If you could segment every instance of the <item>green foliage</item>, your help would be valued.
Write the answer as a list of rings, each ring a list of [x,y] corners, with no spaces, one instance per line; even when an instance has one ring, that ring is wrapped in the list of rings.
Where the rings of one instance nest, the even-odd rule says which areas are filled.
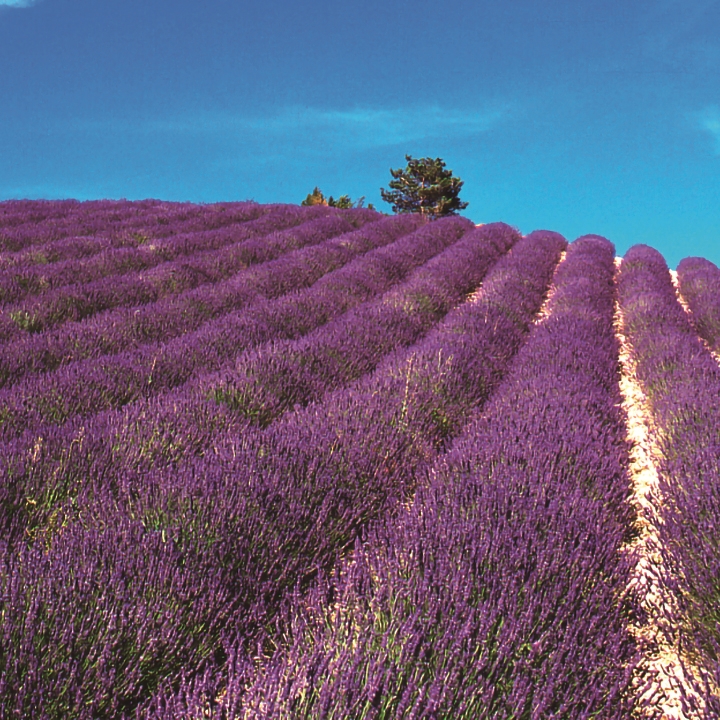
[[[301,206],[305,206],[324,205],[341,209],[360,208],[364,207],[365,196],[360,197],[357,201],[353,202],[349,195],[343,195],[336,199],[331,196],[326,198],[320,189],[316,186],[313,191],[306,196],[305,200],[301,201]],[[375,210],[373,204],[368,204],[368,209]]]
[[[344,209],[348,209],[353,207],[353,203],[349,195],[342,195],[335,201],[332,196],[328,199],[328,206]]]
[[[462,202],[459,198],[459,193],[464,181],[452,176],[452,171],[445,169],[445,162],[439,158],[433,159],[428,157],[416,159],[406,154],[407,167],[404,169],[390,170],[393,180],[389,183],[390,191],[381,188],[380,192],[384,201],[392,204],[394,213],[420,213],[432,219],[454,214],[468,206],[468,202]]]
[[[42,324],[37,315],[28,312],[24,310],[10,311],[10,318],[18,327],[31,333],[41,332],[43,328]]]
[[[138,245],[143,245],[148,242],[150,238],[145,234],[141,232],[136,231],[130,233],[130,236],[136,241]]]

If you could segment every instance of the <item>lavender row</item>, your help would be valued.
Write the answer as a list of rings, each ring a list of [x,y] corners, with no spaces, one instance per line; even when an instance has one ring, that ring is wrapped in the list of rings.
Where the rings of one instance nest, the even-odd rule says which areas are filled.
[[[44,293],[18,305],[6,306],[0,317],[0,337],[4,342],[26,336],[27,332],[39,332],[69,320],[78,320],[112,308],[153,303],[164,297],[223,280],[247,267],[249,263],[260,262],[293,248],[315,243],[353,229],[353,225],[341,214],[325,215],[321,209],[321,217],[262,237],[255,237],[219,250],[203,252],[162,264],[145,272],[136,272],[107,277],[96,281],[61,287]]]
[[[319,568],[327,568],[371,519],[385,512],[411,490],[416,472],[426,466],[441,438],[427,403],[460,372],[468,372],[467,405],[481,402],[524,337],[539,306],[564,242],[557,236],[546,235],[523,240],[490,271],[480,299],[453,312],[437,333],[387,367],[404,366],[414,353],[430,353],[434,362],[405,375],[410,392],[379,393],[387,384],[384,373],[377,373],[354,389],[332,392],[323,402],[292,413],[265,431],[253,430],[236,437],[233,448],[212,440],[207,456],[176,467],[133,473],[114,464],[94,464],[80,494],[57,506],[43,527],[34,527],[35,544],[7,553],[6,630],[10,652],[0,660],[0,681],[14,700],[13,712],[21,713],[40,697],[47,717],[115,717],[131,712],[160,685],[178,683],[182,675],[225,664],[233,646],[250,647],[261,626],[271,626],[288,591],[310,581]],[[440,337],[472,367],[448,364],[438,378],[436,360]],[[41,659],[31,650],[41,637],[47,651]],[[68,566],[77,568],[69,580],[59,581]],[[32,598],[19,590],[35,582]],[[195,419],[185,418],[185,426],[175,427],[181,435]],[[27,488],[23,488],[23,498],[40,499]],[[67,462],[61,470],[64,478],[71,469]]]
[[[236,360],[235,367],[208,378],[201,385],[202,390],[255,424],[266,426],[289,408],[318,399],[326,392],[346,385],[374,369],[384,355],[415,342],[480,284],[489,267],[518,240],[518,235],[506,227],[491,225],[469,232],[459,241],[419,269],[405,282],[376,301],[365,303],[298,340],[277,341],[247,352]]]
[[[182,388],[153,400],[135,403],[124,411],[105,412],[90,417],[76,416],[60,427],[52,423],[25,429],[25,424],[35,424],[52,412],[54,420],[69,415],[66,402],[69,397],[86,406],[89,398],[102,400],[111,389],[122,392],[123,383],[107,384],[114,379],[100,366],[87,362],[80,372],[47,375],[47,380],[56,376],[64,378],[63,386],[35,382],[36,401],[33,406],[27,394],[24,405],[20,387],[4,391],[3,429],[7,437],[26,429],[22,437],[0,445],[0,477],[6,477],[6,483],[0,486],[1,522],[10,526],[23,516],[23,491],[43,497],[32,513],[46,512],[80,482],[105,470],[120,473],[139,462],[145,467],[205,449],[219,429],[237,428],[237,421],[226,408]],[[382,292],[407,273],[460,238],[472,225],[465,220],[452,218],[427,225],[383,248],[392,237],[418,225],[418,219],[395,217],[339,239],[335,262],[376,242],[382,247],[321,278],[314,286],[273,301],[259,299],[240,314],[229,314],[195,332],[158,348],[164,359],[152,354],[127,357],[124,366],[113,356],[116,377],[122,378],[121,371],[131,379],[144,367],[146,387],[148,377],[157,378],[157,384],[180,383],[196,370],[216,368],[246,348],[279,337],[297,337]],[[368,236],[370,229],[382,231]],[[17,402],[9,403],[15,393]]]
[[[688,681],[705,704],[703,709],[691,696],[684,697],[685,711],[696,717],[720,717],[720,605],[720,463],[718,432],[720,425],[720,368],[700,340],[676,297],[666,263],[657,250],[640,245],[630,249],[622,263],[619,276],[620,305],[624,315],[625,333],[629,340],[638,378],[647,398],[654,427],[654,438],[660,452],[659,473],[659,493],[654,499],[661,518],[660,536],[662,541],[666,588],[678,603],[678,617],[668,610],[667,629],[675,637],[679,629],[683,651],[697,671],[688,674]]]
[[[0,227],[3,233],[2,249],[17,249],[66,237],[98,234],[115,224],[126,223],[133,215],[139,223],[155,224],[160,219],[170,218],[179,213],[185,214],[190,205],[150,200],[136,202],[118,201],[97,201],[81,202],[73,200],[51,201],[20,200],[0,202]]]
[[[73,235],[31,246],[21,250],[0,252],[0,269],[51,265],[55,263],[83,258],[91,258],[99,253],[126,248],[139,248],[149,243],[154,243],[164,248],[168,246],[168,238],[155,238],[152,232],[152,221],[144,220],[149,227],[142,230],[136,226],[138,217],[136,209],[132,216],[133,223],[128,223],[126,218],[120,219],[120,213],[112,214],[112,220],[105,218],[106,227],[98,229],[94,234],[77,236]],[[221,218],[224,224],[217,227],[213,227],[194,231],[183,225],[178,225],[175,229],[175,234],[183,234],[189,237],[197,233],[211,233],[229,225],[235,225],[255,220],[270,212],[277,210],[281,206],[263,205],[252,203],[241,203],[228,207],[222,214],[218,209],[212,214]]]
[[[96,236],[66,237],[61,239],[50,241],[38,247],[33,246],[20,251],[0,253],[0,269],[5,270],[20,267],[42,266],[73,259],[89,258],[99,253],[113,249],[130,248],[137,248],[150,241],[150,238],[140,233],[129,232],[122,235],[111,237]]]
[[[151,269],[148,273],[137,272],[126,275],[110,276],[89,283],[77,282],[70,285],[48,290],[18,303],[4,307],[0,312],[0,339],[6,341],[16,338],[21,340],[27,338],[28,331],[35,333],[63,320],[83,318],[110,307],[126,304],[138,304],[150,302],[162,295],[213,280],[224,260],[223,254],[230,253],[230,259],[239,268],[244,267],[242,254],[246,252],[253,258],[253,239],[246,239],[245,243],[237,243],[229,248],[221,248],[209,253],[196,253],[188,259],[182,258]],[[289,213],[288,221],[272,223],[264,229],[292,226],[300,221],[297,210]],[[269,220],[261,218],[257,229],[262,230]],[[250,222],[250,228],[258,224]],[[242,229],[238,236],[244,237]],[[252,231],[248,237],[253,238]]]
[[[243,630],[234,646],[229,638],[223,638],[227,657],[254,651],[259,625],[274,626],[280,607],[298,585],[304,586],[320,571],[329,569],[342,551],[362,534],[366,525],[406,499],[419,475],[442,445],[457,432],[470,411],[486,400],[526,335],[566,242],[554,233],[536,233],[522,240],[490,270],[478,297],[454,311],[418,345],[390,356],[374,373],[351,388],[330,393],[323,401],[285,416],[262,434],[243,433],[225,452],[246,468],[238,477],[220,475],[222,481],[196,493],[208,499],[196,505],[198,526],[210,526],[212,510],[209,497],[219,498],[220,507],[246,503],[230,536],[241,539],[236,558],[251,558],[253,562],[224,567],[226,582],[232,581],[232,592],[245,600],[236,624]],[[158,479],[156,487],[168,487],[170,506],[178,490]],[[172,469],[154,477],[168,477],[173,484],[177,476]],[[144,499],[135,506],[143,513],[149,510]],[[450,403],[459,407],[448,413]]]
[[[251,217],[263,207],[253,202],[229,203],[202,205],[151,200],[135,201],[104,201],[83,202],[71,201],[13,201],[0,203],[0,252],[16,252],[70,237],[118,237],[134,232],[155,238],[167,237],[181,231],[189,232],[213,229]]]
[[[389,218],[364,226],[362,230],[339,236],[291,252],[266,238],[263,252],[268,260],[218,283],[209,283],[140,307],[119,308],[101,313],[76,323],[66,323],[55,329],[0,346],[0,386],[11,384],[26,375],[51,371],[73,362],[130,351],[151,343],[167,342],[174,337],[197,330],[203,324],[213,319],[217,322],[226,313],[235,312],[262,296],[274,298],[292,290],[309,286],[325,272],[335,269],[354,255],[390,242],[418,227],[417,219]],[[277,255],[286,250],[278,259],[270,260],[273,249]],[[297,232],[286,239],[296,243]],[[316,225],[307,224],[311,232]],[[331,228],[337,221],[329,220]]]
[[[690,309],[692,322],[697,332],[708,344],[711,349],[716,352],[720,352],[720,269],[705,258],[684,258],[679,264],[677,269],[680,292]]]
[[[225,691],[212,716],[253,718],[396,717],[509,718],[629,718],[633,708],[628,685],[637,654],[626,627],[631,613],[624,599],[631,564],[620,555],[633,521],[628,502],[627,451],[618,404],[617,344],[613,332],[613,249],[607,241],[588,236],[573,243],[557,275],[550,318],[534,330],[489,404],[468,426],[446,455],[439,457],[406,513],[378,524],[337,573],[288,605],[288,643],[261,665],[249,687],[246,663],[224,680]],[[201,680],[185,702],[169,702],[156,717],[180,717],[180,708],[208,709],[207,697],[219,697],[219,688]]]
[[[50,291],[68,285],[77,286],[106,278],[110,281],[117,281],[111,277],[150,269],[162,264],[187,258],[190,263],[203,256],[198,253],[214,250],[218,261],[222,263],[226,253],[221,249],[237,245],[253,238],[257,238],[330,214],[328,207],[306,208],[297,207],[293,213],[284,209],[266,213],[255,219],[210,231],[178,234],[158,241],[150,241],[137,247],[111,248],[88,257],[73,258],[50,265],[18,267],[4,273],[0,278],[0,304],[18,303],[33,296],[44,296]]]
[[[183,384],[196,372],[216,370],[259,337],[264,341],[277,335],[301,334],[341,312],[350,305],[384,291],[414,267],[428,259],[468,228],[464,223],[454,223],[455,232],[441,232],[451,226],[444,224],[404,239],[388,248],[387,243],[401,231],[418,224],[389,221],[377,232],[360,231],[346,234],[318,252],[289,259],[302,286],[347,263],[353,257],[358,259],[351,266],[320,282],[319,286],[276,302],[255,295],[256,302],[249,304],[240,315],[236,309],[204,324],[197,330],[172,339],[165,343],[148,343],[134,350],[70,364],[42,376],[32,376],[0,392],[0,438],[6,440],[44,422],[61,423],[76,415],[86,415],[121,406],[143,397],[149,397]],[[372,266],[375,273],[370,287],[355,283],[363,291],[358,298],[347,292],[345,286],[346,277],[365,272]],[[303,300],[309,304],[304,324],[291,325],[282,333],[282,316],[295,313],[295,305]],[[274,273],[283,267],[277,262],[263,275],[277,286],[268,295],[276,295],[288,289]],[[359,254],[379,245],[379,249],[367,258],[356,258]],[[277,321],[270,330],[263,322],[269,314]],[[299,270],[305,270],[309,263],[310,271],[304,279]],[[333,293],[342,296],[334,301],[329,295]],[[313,236],[319,235],[319,228],[315,227]]]

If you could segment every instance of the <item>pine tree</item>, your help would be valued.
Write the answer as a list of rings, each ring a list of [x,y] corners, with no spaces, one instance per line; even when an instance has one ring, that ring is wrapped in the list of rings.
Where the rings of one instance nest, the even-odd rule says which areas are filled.
[[[452,171],[445,169],[446,165],[442,159],[423,158],[415,159],[409,155],[405,155],[408,166],[404,169],[390,170],[393,179],[389,184],[391,192],[381,188],[380,192],[383,200],[393,205],[393,211],[397,213],[421,213],[431,219],[454,214],[468,206],[468,202],[462,202],[458,196],[464,181],[452,176]]]
[[[344,209],[354,208],[353,202],[349,195],[342,195],[336,200],[331,196],[328,201],[328,206]]]

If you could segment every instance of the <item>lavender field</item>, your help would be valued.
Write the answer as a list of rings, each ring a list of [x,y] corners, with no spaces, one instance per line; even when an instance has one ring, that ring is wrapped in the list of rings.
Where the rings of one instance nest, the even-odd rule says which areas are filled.
[[[416,215],[385,216],[372,210],[243,203],[197,205],[152,201],[12,201],[0,203],[0,718],[77,719],[439,718],[525,720],[720,718],[720,269],[702,258],[687,258],[671,273],[659,252],[640,244],[619,259],[610,240],[591,234],[570,242],[554,231],[520,232],[502,222],[478,226],[458,216],[427,222]]]

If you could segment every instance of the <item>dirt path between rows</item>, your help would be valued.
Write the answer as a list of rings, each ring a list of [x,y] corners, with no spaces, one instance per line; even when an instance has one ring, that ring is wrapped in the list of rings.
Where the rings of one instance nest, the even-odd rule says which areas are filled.
[[[638,381],[629,343],[623,331],[624,325],[621,309],[616,302],[615,329],[620,347],[622,405],[627,417],[627,437],[631,445],[630,461],[631,500],[637,511],[639,536],[627,551],[637,553],[638,560],[630,585],[647,614],[646,622],[642,625],[633,625],[630,630],[639,643],[643,658],[634,679],[633,686],[638,694],[637,717],[661,720],[698,720],[705,717],[705,712],[684,710],[683,696],[694,699],[699,708],[705,707],[702,698],[693,691],[689,678],[693,671],[687,660],[678,653],[678,638],[669,635],[663,628],[662,618],[675,615],[676,602],[662,581],[663,568],[660,547],[660,529],[662,522],[658,510],[662,502],[657,469],[660,458],[659,450],[653,440],[653,422],[646,398]],[[621,259],[616,257],[616,269],[620,267]]]

